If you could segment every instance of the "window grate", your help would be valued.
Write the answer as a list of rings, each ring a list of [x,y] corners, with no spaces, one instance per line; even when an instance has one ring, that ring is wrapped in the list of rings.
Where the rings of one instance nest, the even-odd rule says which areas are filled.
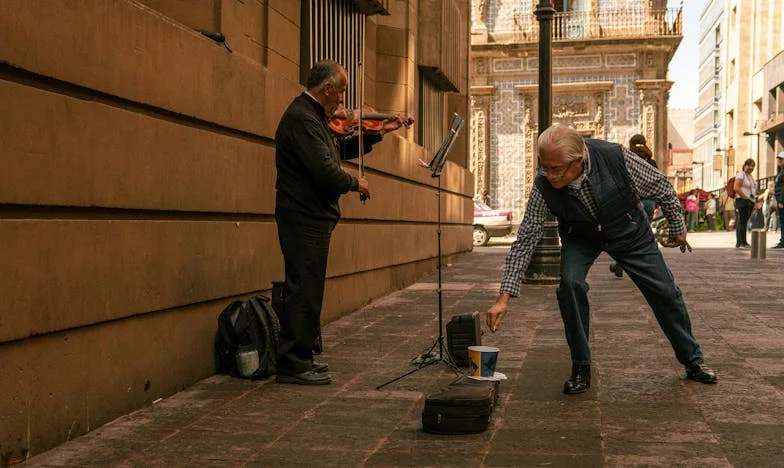
[[[424,75],[420,74],[420,103],[418,128],[419,132],[419,143],[432,154],[437,151],[441,144],[444,137],[445,131],[444,115],[445,111],[445,93],[432,84]]]
[[[358,6],[352,0],[302,0],[302,13],[301,84],[306,84],[308,72],[313,65],[321,60],[333,60],[341,64],[347,70],[348,84],[345,96],[345,107],[355,108],[359,102],[359,64],[362,60],[362,48],[365,30],[365,16]]]

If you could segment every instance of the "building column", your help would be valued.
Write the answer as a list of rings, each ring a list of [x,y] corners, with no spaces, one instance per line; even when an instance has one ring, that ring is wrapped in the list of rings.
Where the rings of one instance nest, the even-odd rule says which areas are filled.
[[[669,90],[673,82],[665,80],[636,80],[635,84],[639,92],[640,114],[639,120],[640,124],[640,133],[645,137],[659,167],[664,167],[666,163],[668,116],[667,102],[669,97]]]
[[[495,86],[476,86],[471,88],[471,128],[470,137],[471,141],[470,162],[470,169],[474,176],[474,194],[481,193],[483,189],[490,189],[490,185],[489,128],[490,102],[495,91]]]
[[[488,0],[472,0],[471,7],[471,26],[472,44],[487,43],[488,37],[488,32],[486,24],[487,16],[487,6]]]

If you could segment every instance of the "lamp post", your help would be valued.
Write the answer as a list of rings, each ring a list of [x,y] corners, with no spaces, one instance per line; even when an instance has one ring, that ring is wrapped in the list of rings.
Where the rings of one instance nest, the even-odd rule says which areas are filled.
[[[701,169],[700,188],[704,190],[704,185],[705,187],[704,180],[704,165],[705,163],[701,161],[692,161],[691,165],[700,165]]]
[[[752,132],[748,131],[744,131],[742,136],[757,136],[756,159],[756,180],[759,181],[759,169],[761,164],[760,157],[760,149],[761,143],[759,137],[763,134],[758,131]]]
[[[539,67],[538,104],[538,133],[540,134],[551,125],[552,110],[552,19],[555,13],[552,0],[540,0],[536,7],[535,15],[539,24]],[[523,282],[537,284],[555,284],[559,282],[560,274],[560,242],[557,227],[558,223],[554,216],[548,213],[544,226],[542,239],[535,249],[530,263],[523,276]]]
[[[728,149],[716,148],[715,151],[718,152],[723,153],[726,155],[724,159],[725,163],[726,174],[727,174],[725,179],[727,180],[731,177],[730,174],[730,153],[733,149],[732,147]]]

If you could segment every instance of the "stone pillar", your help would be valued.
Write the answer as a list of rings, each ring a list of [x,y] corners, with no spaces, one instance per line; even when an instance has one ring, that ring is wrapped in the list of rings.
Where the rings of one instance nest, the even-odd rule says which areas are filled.
[[[489,127],[489,109],[491,98],[495,91],[494,86],[476,86],[471,88],[471,99],[470,168],[474,176],[474,194],[480,193],[484,189],[490,189]]]
[[[659,167],[665,167],[666,160],[668,117],[667,103],[669,96],[669,90],[673,83],[666,80],[636,80],[635,84],[639,92],[640,114],[640,133],[644,135]]]
[[[486,24],[487,16],[487,4],[489,0],[472,0],[471,7],[471,28],[472,44],[487,43],[488,39],[488,32]]]
[[[538,123],[536,117],[538,110],[537,85],[516,85],[515,89],[523,100],[524,112],[523,125],[522,125],[524,145],[524,163],[525,167],[524,178],[524,186],[522,187],[523,207],[527,206],[528,201],[528,197],[533,186],[533,181],[537,171],[538,163],[535,157],[536,153],[536,146],[538,138]]]

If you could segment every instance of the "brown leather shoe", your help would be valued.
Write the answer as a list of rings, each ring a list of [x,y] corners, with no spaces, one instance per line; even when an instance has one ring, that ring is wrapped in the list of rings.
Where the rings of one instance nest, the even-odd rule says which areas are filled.
[[[688,367],[686,370],[686,374],[688,379],[701,383],[710,384],[714,384],[718,381],[714,371],[702,364],[698,365],[693,367]]]
[[[571,377],[564,383],[563,393],[568,395],[584,393],[586,391],[590,388],[591,379],[590,372],[590,365],[585,365],[573,364]]]

